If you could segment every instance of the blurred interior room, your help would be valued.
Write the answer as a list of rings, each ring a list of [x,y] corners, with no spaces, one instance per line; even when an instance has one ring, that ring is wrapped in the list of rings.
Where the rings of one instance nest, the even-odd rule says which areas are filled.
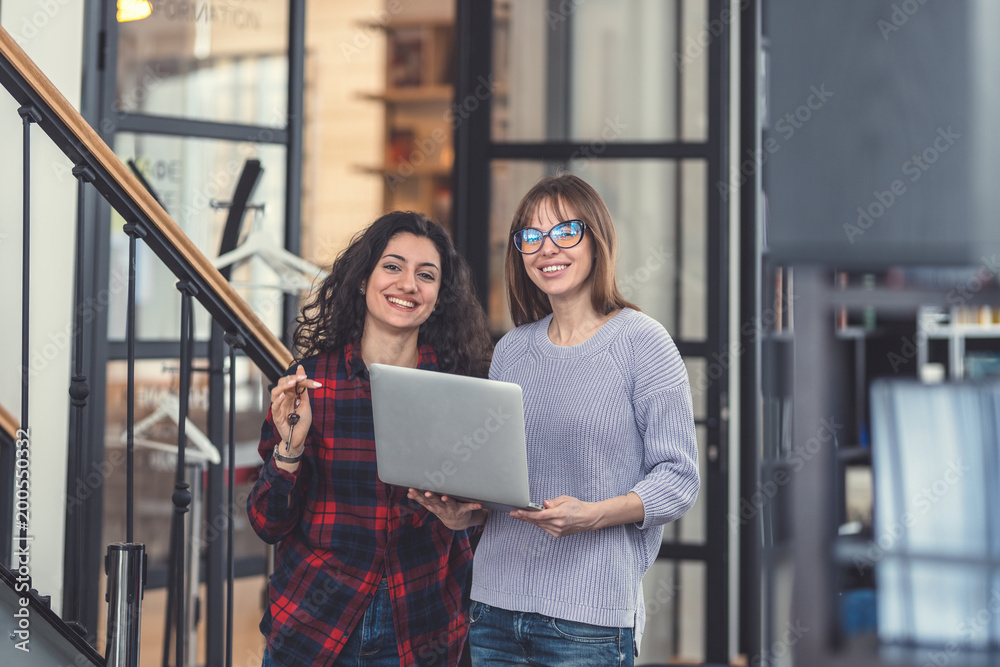
[[[643,585],[646,626],[636,665],[863,666],[1000,665],[1000,526],[989,517],[1000,495],[1000,190],[989,175],[1000,152],[999,5],[991,0],[849,0],[833,3],[750,0],[0,0],[0,270],[9,322],[0,332],[0,557],[3,665],[260,665],[265,644],[259,628],[275,553],[250,527],[245,504],[261,466],[258,445],[270,386],[291,362],[294,316],[353,236],[388,210],[419,210],[443,226],[466,259],[494,341],[512,329],[503,274],[510,224],[520,197],[542,177],[569,172],[589,182],[607,203],[618,232],[617,280],[623,296],[667,328],[685,363],[692,391],[702,489],[692,510],[668,526]]]

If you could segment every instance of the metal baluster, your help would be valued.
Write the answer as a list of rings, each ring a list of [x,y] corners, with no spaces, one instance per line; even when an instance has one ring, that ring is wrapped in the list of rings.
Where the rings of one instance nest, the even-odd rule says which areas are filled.
[[[30,455],[29,402],[29,329],[30,299],[30,162],[30,127],[32,122],[41,122],[41,114],[32,106],[22,106],[17,111],[23,122],[23,176],[22,207],[23,229],[22,256],[22,319],[21,410],[20,430],[17,434],[18,443],[26,442],[27,448],[15,452],[15,457],[28,459]],[[29,538],[27,521],[18,521],[18,544],[22,551],[26,550]],[[30,589],[30,573],[27,581]],[[17,565],[16,559],[13,565]]]
[[[82,445],[84,437],[84,415],[90,391],[83,365],[84,285],[84,238],[85,192],[87,185],[95,180],[95,173],[90,167],[79,165],[73,168],[72,173],[78,180],[77,230],[76,267],[74,313],[74,372],[69,390],[72,406],[76,410],[74,436],[74,446],[70,446],[70,456],[74,457],[73,470],[84,471],[84,462],[81,458]],[[75,506],[71,503],[68,510],[67,525],[69,547],[77,551],[70,560],[75,571],[75,580],[80,583],[86,580],[85,560],[80,552],[84,543],[81,533],[80,523],[71,517]],[[78,621],[84,616],[78,603],[70,615],[73,620]]]
[[[134,395],[135,373],[135,316],[136,240],[146,236],[147,232],[140,224],[133,222],[123,226],[123,230],[129,237],[128,286],[126,321],[127,351],[127,376],[126,467],[126,543],[134,543]]]
[[[183,531],[183,515],[173,512],[171,518],[171,522],[167,568],[166,591],[166,606],[164,618],[164,629],[161,664],[162,667],[170,667],[171,642],[173,635],[174,620],[176,613],[175,607],[176,577],[178,569],[176,564],[178,558],[183,558],[183,554],[179,552],[180,546],[177,540],[178,531]]]
[[[109,544],[105,562],[105,571],[108,577],[106,600],[108,604],[106,658],[108,667],[137,667],[139,662],[141,607],[146,575],[146,557],[143,544],[134,542],[134,416],[136,307],[135,302],[136,260],[136,240],[147,236],[147,230],[136,221],[123,225],[123,230],[129,237],[128,289],[126,316],[127,364],[126,446],[127,454],[126,477],[126,543]]]
[[[227,333],[224,339],[229,348],[229,435],[227,456],[228,472],[227,558],[227,598],[225,667],[232,667],[233,641],[234,624],[233,620],[234,586],[235,569],[234,564],[234,530],[233,519],[236,511],[235,502],[235,426],[236,404],[236,349],[242,349],[246,343],[242,335]]]
[[[181,294],[180,369],[179,388],[178,441],[178,452],[174,493],[172,498],[177,519],[175,523],[176,539],[175,544],[177,549],[175,602],[177,614],[176,633],[176,667],[184,667],[185,661],[184,651],[187,628],[185,617],[187,590],[185,585],[184,558],[184,514],[188,512],[192,497],[186,478],[185,458],[186,442],[186,425],[190,387],[192,355],[192,297],[199,291],[193,282],[182,280],[177,283],[177,287]]]
[[[117,543],[109,545],[104,567],[107,575],[107,596],[108,607],[106,655],[106,667],[139,667],[139,657],[141,616],[141,604],[146,578],[146,560],[143,543]]]

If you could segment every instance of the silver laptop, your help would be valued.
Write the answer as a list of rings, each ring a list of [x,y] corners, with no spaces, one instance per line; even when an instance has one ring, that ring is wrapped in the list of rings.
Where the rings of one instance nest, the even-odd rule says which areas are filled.
[[[370,367],[375,442],[378,476],[384,483],[430,491],[463,500],[481,502],[485,508],[500,510],[515,508],[538,510],[544,508],[530,501],[521,389],[517,384],[373,363]]]

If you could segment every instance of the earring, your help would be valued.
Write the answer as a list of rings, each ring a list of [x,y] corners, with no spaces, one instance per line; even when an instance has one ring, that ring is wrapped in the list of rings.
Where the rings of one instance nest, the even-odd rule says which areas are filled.
[[[363,286],[359,288],[359,291],[362,296],[363,295],[365,294],[365,289]]]

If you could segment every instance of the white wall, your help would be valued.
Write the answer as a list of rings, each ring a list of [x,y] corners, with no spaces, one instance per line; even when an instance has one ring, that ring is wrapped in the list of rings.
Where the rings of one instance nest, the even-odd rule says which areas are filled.
[[[29,534],[35,536],[31,546],[31,572],[34,587],[43,595],[52,595],[53,610],[61,610],[64,541],[69,404],[68,393],[71,372],[73,284],[76,202],[75,179],[68,175],[71,163],[36,126],[31,130],[31,242],[30,329],[29,334],[31,379],[29,399],[31,510]],[[21,121],[16,112],[18,105],[4,90],[0,90],[0,247],[0,302],[5,322],[0,331],[0,402],[14,415],[20,417],[22,200]],[[0,22],[70,102],[80,108],[84,3],[70,0],[4,0],[0,5]]]

